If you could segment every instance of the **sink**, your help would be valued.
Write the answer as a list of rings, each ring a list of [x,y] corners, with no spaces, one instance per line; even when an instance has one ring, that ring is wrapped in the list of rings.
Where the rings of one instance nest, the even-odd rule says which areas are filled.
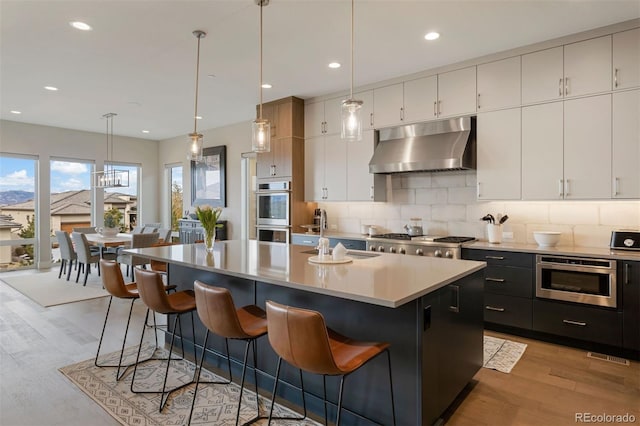
[[[356,259],[364,259],[376,257],[380,256],[379,254],[373,253],[354,251],[347,251],[346,255]],[[303,251],[300,253],[309,254],[313,254],[317,256],[318,252],[315,248],[310,250]],[[330,251],[330,255],[332,251],[332,249],[331,248]]]

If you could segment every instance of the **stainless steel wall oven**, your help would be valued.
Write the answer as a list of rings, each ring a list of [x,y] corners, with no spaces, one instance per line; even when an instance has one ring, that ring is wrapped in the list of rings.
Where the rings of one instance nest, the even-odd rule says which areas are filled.
[[[256,193],[257,199],[257,226],[290,226],[290,182],[268,182],[266,183],[259,183]]]
[[[617,299],[616,261],[608,259],[586,258],[550,255],[536,255],[536,297],[616,308]]]

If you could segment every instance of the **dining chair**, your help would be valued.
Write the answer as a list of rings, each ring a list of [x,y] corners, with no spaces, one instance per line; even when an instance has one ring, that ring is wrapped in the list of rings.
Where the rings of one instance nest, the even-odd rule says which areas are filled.
[[[159,233],[159,239],[165,242],[171,242],[171,240],[172,230],[168,228],[159,228],[157,232]]]
[[[60,278],[64,270],[69,269],[65,272],[67,272],[67,276],[66,280],[69,281],[72,267],[74,261],[77,261],[77,255],[75,251],[70,237],[68,233],[64,231],[55,231],[60,251],[61,259],[61,263],[58,278]]]
[[[75,248],[77,255],[77,262],[79,266],[76,279],[76,283],[78,282],[81,270],[84,270],[84,280],[83,285],[86,286],[87,279],[91,269],[91,264],[94,263],[98,264],[97,268],[98,270],[98,275],[100,275],[100,270],[99,261],[101,257],[99,253],[92,252],[88,241],[85,234],[73,231],[71,235],[71,239]],[[113,260],[116,256],[113,254],[103,253],[103,258]]]
[[[127,269],[126,272],[129,277],[129,269],[132,269],[131,275],[133,280],[135,281],[135,271],[133,267],[137,265],[146,265],[150,261],[146,258],[125,253],[121,253],[116,257],[119,263],[127,265]],[[132,238],[130,247],[131,249],[149,247],[158,242],[159,234],[157,233],[152,233],[132,234]]]
[[[142,233],[144,229],[144,226],[135,226],[131,231],[130,233],[133,234]]]

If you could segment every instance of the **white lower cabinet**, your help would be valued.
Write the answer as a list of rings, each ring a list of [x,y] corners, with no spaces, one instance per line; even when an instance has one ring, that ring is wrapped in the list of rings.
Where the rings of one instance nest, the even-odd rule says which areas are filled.
[[[521,198],[521,108],[515,108],[499,111],[477,114],[477,197],[480,200],[516,200]]]
[[[305,201],[345,201],[347,192],[346,182],[347,162],[347,143],[338,134],[305,139]]]
[[[611,94],[566,101],[564,105],[564,199],[594,199],[611,198]]]
[[[627,199],[640,199],[640,90],[633,90],[624,92],[613,93],[612,169],[612,198]]]
[[[372,157],[374,149],[374,134],[373,130],[363,131],[363,136],[361,141],[353,141],[347,143],[347,174],[346,178],[347,188],[347,193],[346,198],[350,201],[372,201],[374,198],[373,189],[374,181],[373,174],[369,173],[369,162]]]
[[[563,155],[563,101],[522,108],[522,199],[527,200],[543,200],[562,199],[564,195]]]

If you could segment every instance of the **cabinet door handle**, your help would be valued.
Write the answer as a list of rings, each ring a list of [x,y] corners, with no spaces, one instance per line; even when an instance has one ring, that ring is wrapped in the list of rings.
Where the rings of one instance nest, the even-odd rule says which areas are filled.
[[[304,240],[301,242],[308,244],[313,244],[313,241],[309,240]]]
[[[404,109],[402,106],[400,109],[400,121],[403,121],[404,119]]]
[[[630,284],[630,265],[629,263],[625,263],[624,266],[624,281],[623,279],[624,284]]]
[[[374,125],[374,114],[372,113],[370,113],[370,124],[372,128]]]
[[[486,276],[485,281],[493,282],[497,282],[501,283],[505,282],[505,279],[499,278],[495,278],[487,277]]]
[[[567,77],[565,77],[565,96],[569,94],[569,78]]]
[[[450,285],[450,288],[452,292],[451,295],[452,299],[450,300],[455,303],[451,304],[450,305],[448,309],[452,312],[459,313],[460,309],[459,298],[460,287],[457,285]]]
[[[615,68],[614,71],[614,87],[617,88],[618,86],[618,73],[619,69],[617,68]]]
[[[434,101],[433,106],[433,115],[436,116],[437,116],[437,101]]]
[[[374,197],[374,186],[370,186],[370,199],[372,199],[373,201]]]
[[[565,179],[564,184],[564,193],[565,197],[570,195],[570,193],[569,188],[570,190],[569,183],[569,179]]]
[[[477,182],[477,198],[480,198],[481,196],[481,192],[480,187],[481,183],[479,182]]]
[[[477,109],[480,109],[481,108],[480,103],[480,98],[481,94],[479,92],[477,95]]]
[[[494,307],[492,306],[489,305],[485,306],[486,311],[487,310],[499,312],[503,312],[506,310],[503,308]]]
[[[560,78],[559,81],[559,96],[561,97],[563,93],[563,78]]]
[[[587,323],[585,322],[569,320],[563,319],[563,323],[570,325],[580,326],[583,327],[587,325]]]
[[[563,179],[559,179],[558,182],[558,196],[561,197],[563,196]]]
[[[443,114],[441,112],[441,100],[438,100],[438,115],[439,115]]]
[[[614,194],[612,195],[616,196],[619,195],[619,179],[620,178],[616,177],[614,179]]]
[[[504,260],[504,257],[502,256],[496,256],[486,255],[485,257],[486,259],[497,260]]]

